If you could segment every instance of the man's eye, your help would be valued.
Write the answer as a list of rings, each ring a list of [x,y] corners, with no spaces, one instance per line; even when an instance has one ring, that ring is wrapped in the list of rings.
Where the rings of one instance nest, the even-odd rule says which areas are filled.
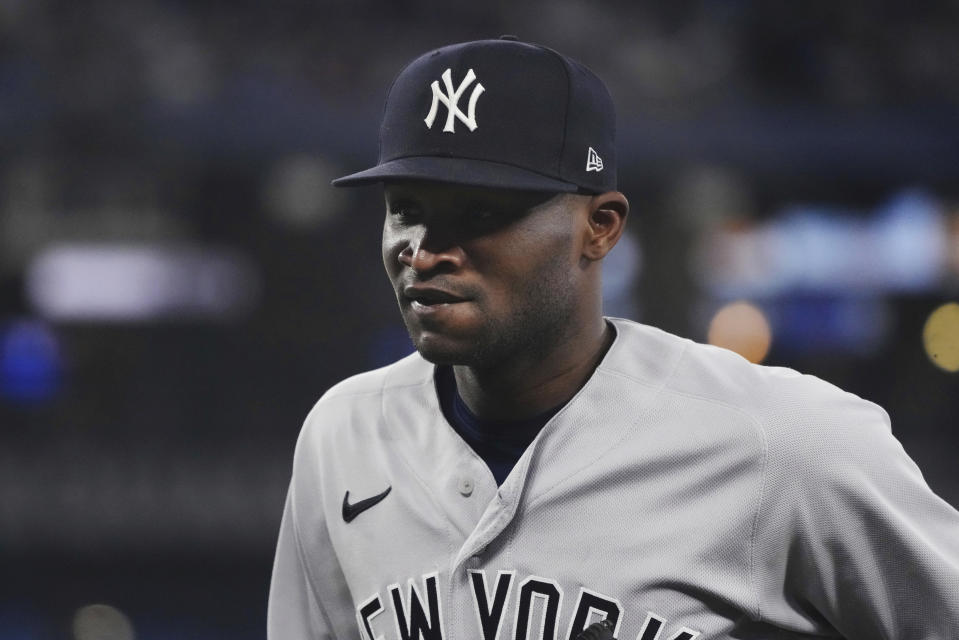
[[[468,217],[470,224],[477,227],[484,227],[495,226],[506,222],[507,216],[500,210],[483,208],[472,212]]]
[[[415,209],[404,206],[396,206],[390,208],[389,212],[391,217],[397,221],[406,224],[418,221],[419,217],[419,213]]]

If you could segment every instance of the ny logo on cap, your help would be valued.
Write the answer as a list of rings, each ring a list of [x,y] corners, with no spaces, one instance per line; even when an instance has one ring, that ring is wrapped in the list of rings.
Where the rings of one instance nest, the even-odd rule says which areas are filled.
[[[424,121],[427,127],[431,129],[437,113],[440,101],[449,109],[445,125],[443,129],[444,132],[455,132],[454,125],[454,118],[458,118],[473,132],[478,126],[475,119],[475,111],[478,98],[485,90],[482,84],[477,83],[473,90],[468,103],[468,115],[463,113],[458,106],[460,98],[476,77],[474,72],[471,68],[457,89],[453,89],[451,69],[447,68],[441,76],[446,89],[446,94],[442,93],[438,82],[434,80],[431,85],[432,93],[432,102],[430,110]]]

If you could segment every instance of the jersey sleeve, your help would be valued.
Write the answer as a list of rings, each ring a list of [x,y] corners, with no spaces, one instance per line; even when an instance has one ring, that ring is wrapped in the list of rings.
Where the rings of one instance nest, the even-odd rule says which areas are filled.
[[[267,622],[269,640],[291,640],[321,638],[326,639],[333,637],[327,632],[329,625],[316,600],[303,558],[292,512],[292,485],[286,501],[277,544],[269,595]]]
[[[267,640],[353,640],[359,636],[348,587],[329,536],[320,488],[319,457],[315,436],[308,418],[296,447],[292,477],[285,505],[278,538],[270,587],[267,616]]]
[[[888,416],[877,406],[858,399],[815,415],[812,429],[797,428],[785,437],[770,437],[765,506],[759,513],[758,565],[765,565],[765,579],[759,579],[759,614],[795,629],[819,633],[836,633],[849,640],[925,640],[953,638],[959,626],[959,513],[930,489],[918,468],[891,432]]]

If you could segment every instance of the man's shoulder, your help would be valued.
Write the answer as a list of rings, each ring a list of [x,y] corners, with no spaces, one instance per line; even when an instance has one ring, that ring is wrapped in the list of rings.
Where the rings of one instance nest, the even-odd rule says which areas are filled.
[[[660,387],[664,393],[683,396],[691,401],[700,401],[726,407],[747,416],[768,435],[775,438],[779,432],[801,432],[808,435],[823,430],[831,430],[834,436],[840,426],[868,424],[888,429],[888,417],[880,407],[815,376],[784,367],[754,364],[732,351],[711,345],[698,343],[655,328],[628,321],[615,321],[615,325],[624,342],[616,358],[617,368],[642,372],[646,383]]]
[[[384,399],[391,395],[413,392],[417,389],[421,389],[433,380],[433,365],[422,358],[417,351],[389,365],[355,374],[333,385],[316,402],[307,419],[307,423],[314,422],[317,417],[378,411]]]
[[[342,438],[366,437],[378,432],[385,403],[402,401],[403,394],[420,398],[425,395],[423,391],[432,380],[434,366],[415,352],[387,366],[352,375],[329,388],[315,403],[304,421],[300,439],[315,443],[332,438],[334,442]]]
[[[660,379],[647,378],[641,381],[657,394],[661,410],[688,417],[696,423],[703,420],[723,434],[733,446],[746,447],[759,453],[765,481],[777,484],[776,492],[784,492],[782,482],[801,493],[786,492],[798,501],[803,491],[816,488],[844,486],[859,474],[870,474],[888,464],[889,452],[898,450],[888,415],[881,407],[817,377],[786,368],[754,364],[731,351],[681,338],[653,328],[631,323],[617,327],[621,336],[627,338],[617,356],[620,369],[657,371]],[[629,360],[644,361],[652,353],[663,362],[637,365]],[[852,468],[871,470],[849,473]]]
[[[321,397],[318,403],[348,400],[349,398],[387,393],[393,390],[420,385],[433,378],[433,365],[422,358],[416,351],[403,358],[385,366],[355,374],[346,378],[329,388]]]

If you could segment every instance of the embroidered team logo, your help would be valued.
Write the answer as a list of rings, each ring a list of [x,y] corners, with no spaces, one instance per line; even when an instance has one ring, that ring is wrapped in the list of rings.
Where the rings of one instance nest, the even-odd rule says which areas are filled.
[[[586,171],[588,172],[592,171],[599,172],[603,170],[604,166],[602,158],[598,154],[592,147],[588,147],[588,152],[586,166]]]
[[[431,130],[441,101],[447,108],[447,117],[443,131],[455,133],[455,119],[458,119],[472,131],[476,130],[478,126],[475,116],[476,105],[480,96],[486,89],[478,82],[474,87],[470,96],[466,114],[459,107],[459,100],[476,78],[473,69],[469,69],[466,76],[454,91],[451,68],[446,68],[441,77],[445,87],[445,95],[441,89],[438,81],[433,81],[431,85],[432,93],[432,102],[429,112],[424,121],[427,127]]]

